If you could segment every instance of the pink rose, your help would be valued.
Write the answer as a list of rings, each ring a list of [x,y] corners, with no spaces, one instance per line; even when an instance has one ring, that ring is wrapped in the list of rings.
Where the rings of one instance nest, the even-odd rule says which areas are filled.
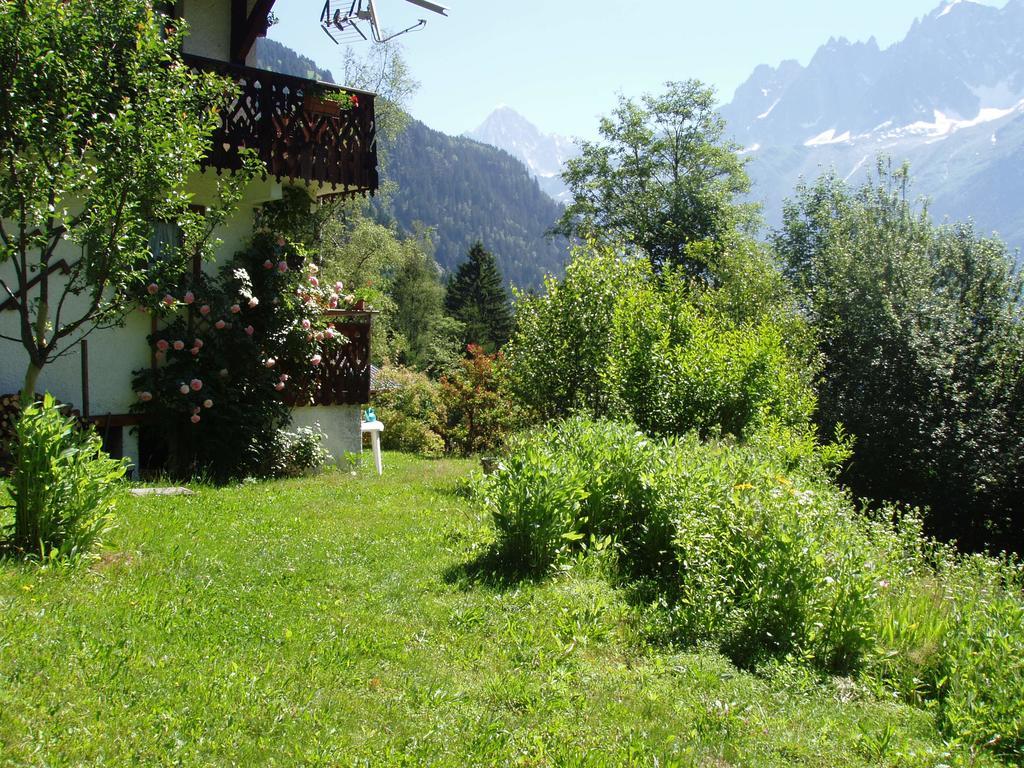
[[[274,264],[271,260],[267,259],[263,264],[264,269],[268,270],[272,270],[274,268]]]
[[[199,352],[200,352],[199,348],[192,348],[190,351],[192,356],[198,356]]]
[[[250,309],[257,307],[259,303],[259,299],[258,298],[254,296],[249,300],[248,305]]]
[[[318,278],[312,275],[310,275],[308,279],[311,286],[316,287],[318,287],[319,283]]]
[[[309,319],[303,319],[301,323],[303,329],[308,330],[310,329],[311,325],[311,323]]]
[[[201,420],[201,418],[199,414],[194,414],[190,417],[190,421],[194,424],[198,424]]]
[[[274,367],[277,361],[273,358],[268,358],[265,362],[265,366],[269,369]]]
[[[254,327],[250,325],[247,325],[244,330],[245,332],[248,336],[252,336],[254,333]]]
[[[199,379],[193,379],[190,383],[190,387],[192,390],[197,392],[201,390],[203,385],[202,381]]]
[[[280,247],[281,247],[285,246],[286,242],[285,238],[281,235],[278,235],[276,239],[276,244]]]
[[[186,383],[182,383],[179,388],[179,392],[183,395],[187,395],[189,392],[189,387]]]
[[[334,309],[338,308],[338,297],[334,296],[330,299],[329,304],[329,308]]]
[[[211,310],[210,306],[205,304],[200,307],[200,313],[205,316],[209,314]]]
[[[279,382],[274,385],[275,390],[280,392],[281,390],[282,392],[285,387],[285,386],[284,382]]]
[[[148,402],[152,400],[153,396],[151,392],[147,391],[141,391],[137,393],[138,399],[142,402]]]
[[[159,289],[156,283],[150,283],[147,287],[147,292],[151,295],[155,295]]]
[[[225,328],[226,324],[224,320],[223,319],[219,319],[215,324],[215,328],[219,330],[221,330]]]
[[[187,291],[184,296],[184,301],[186,304],[190,304],[194,303],[195,299],[194,295],[191,291]]]
[[[173,343],[173,347],[176,351],[180,351],[184,349],[184,342],[181,340],[175,340]]]
[[[163,298],[163,303],[168,306],[172,306],[175,304],[175,300],[173,296],[167,293]]]
[[[212,399],[206,399],[203,403],[203,407],[209,409],[213,407],[213,403]]]
[[[317,366],[321,363],[322,359],[321,354],[315,354],[311,357],[310,361],[313,366]]]
[[[291,377],[287,374],[281,374],[279,378],[280,383],[281,382],[287,382],[290,378]]]
[[[337,281],[334,285],[334,289],[337,294],[341,294],[343,292],[343,288],[344,288],[343,284],[341,281]]]
[[[285,273],[288,271],[288,267],[287,262],[282,260],[278,263],[277,268],[280,273]]]
[[[240,305],[238,304],[233,304],[230,309],[231,313],[235,314],[240,313],[241,309]]]
[[[165,339],[161,339],[156,342],[156,346],[158,350],[162,351],[166,351],[169,347],[169,343]]]
[[[204,346],[204,342],[200,339],[198,339],[198,338],[194,340],[194,346],[196,349],[200,349]]]

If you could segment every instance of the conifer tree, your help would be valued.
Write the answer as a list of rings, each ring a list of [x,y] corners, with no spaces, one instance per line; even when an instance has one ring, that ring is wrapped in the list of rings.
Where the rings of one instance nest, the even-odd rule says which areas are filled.
[[[469,250],[467,260],[461,264],[449,281],[445,302],[446,312],[464,324],[464,343],[480,345],[489,352],[497,350],[510,338],[513,327],[513,315],[502,275],[493,255],[485,249],[481,242],[477,241]]]

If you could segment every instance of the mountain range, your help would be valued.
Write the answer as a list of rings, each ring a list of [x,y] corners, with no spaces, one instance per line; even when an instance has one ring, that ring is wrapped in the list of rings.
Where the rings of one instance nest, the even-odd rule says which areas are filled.
[[[929,197],[931,212],[939,219],[974,219],[982,233],[996,232],[1013,247],[1024,248],[1024,0],[1011,0],[1001,9],[964,0],[943,3],[926,16],[915,21],[902,41],[882,49],[873,38],[861,43],[834,38],[819,48],[806,66],[792,60],[757,67],[720,111],[727,122],[729,134],[749,161],[747,170],[754,184],[752,197],[762,204],[767,226],[779,226],[784,202],[801,178],[811,180],[830,168],[853,183],[862,182],[879,157],[887,157],[896,165],[909,161],[914,187],[910,192]],[[568,139],[543,133],[509,107],[501,107],[468,135],[501,148],[522,159],[547,192],[564,202],[566,193],[556,174],[574,148]]]
[[[748,171],[754,183],[754,196],[764,204],[768,224],[778,224],[783,201],[801,177],[812,178],[832,167],[840,177],[859,182],[881,154],[896,163],[909,162],[917,193],[929,196],[931,212],[939,218],[973,218],[982,232],[996,232],[1016,248],[1024,244],[1024,0],[1010,0],[1002,9],[961,0],[943,4],[914,23],[903,40],[883,49],[873,39],[857,43],[837,38],[820,47],[805,67],[794,61],[756,68],[721,111],[731,134],[749,158]]]

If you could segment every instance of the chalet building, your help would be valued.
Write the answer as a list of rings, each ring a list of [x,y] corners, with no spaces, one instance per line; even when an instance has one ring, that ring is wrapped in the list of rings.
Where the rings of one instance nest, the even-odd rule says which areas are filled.
[[[223,115],[203,168],[198,168],[188,187],[196,205],[212,205],[216,195],[216,175],[240,168],[239,148],[255,149],[267,168],[266,178],[253,180],[236,215],[216,232],[222,242],[215,263],[202,265],[211,274],[244,247],[251,236],[256,207],[281,198],[286,185],[305,185],[313,196],[374,193],[378,186],[375,134],[374,95],[254,68],[252,49],[257,38],[265,35],[274,0],[178,0],[173,12],[188,21],[190,32],[183,49],[188,65],[233,77],[240,89],[239,95]],[[123,327],[95,331],[76,343],[71,352],[45,365],[36,390],[50,392],[94,423],[112,454],[125,456],[139,464],[138,416],[130,412],[136,396],[131,387],[133,371],[154,364],[147,336],[156,330],[156,319],[145,312],[130,312]],[[368,400],[370,385],[369,351],[371,312],[336,312],[335,325],[350,341],[335,360],[325,360],[317,372],[320,379],[293,408],[293,426],[320,424],[328,437],[327,447],[335,457],[360,450],[360,405]],[[26,363],[24,349],[12,341],[0,340],[0,394],[20,391]],[[17,313],[0,303],[0,335],[19,336]],[[328,97],[332,92],[357,93],[357,104],[342,111]],[[53,260],[61,263],[60,244]]]

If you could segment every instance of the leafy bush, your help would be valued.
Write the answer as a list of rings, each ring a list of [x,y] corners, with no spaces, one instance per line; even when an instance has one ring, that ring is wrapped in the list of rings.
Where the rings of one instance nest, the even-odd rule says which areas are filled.
[[[758,424],[774,421],[795,425],[808,421],[815,403],[810,385],[812,368],[802,324],[784,301],[784,294],[768,264],[752,260],[742,268],[730,252],[721,256],[723,274],[729,281],[713,289],[669,269],[657,277],[647,260],[594,249],[577,251],[563,281],[548,279],[544,297],[520,297],[517,332],[508,348],[510,392],[542,418],[552,419],[581,410],[598,417],[630,419],[652,434],[681,434],[694,428],[704,434],[742,434]],[[753,274],[747,293],[732,284]]]
[[[80,430],[74,419],[64,415],[60,407],[50,395],[46,395],[42,403],[33,403],[25,408],[17,423],[15,440],[12,449],[14,466],[10,481],[9,492],[14,502],[15,520],[10,540],[15,549],[52,559],[72,558],[85,554],[94,546],[109,523],[119,482],[124,476],[128,464],[123,460],[112,460],[103,453],[99,436],[90,430]]]
[[[518,405],[507,396],[503,383],[504,357],[500,352],[492,355],[487,354],[482,347],[471,343],[468,347],[469,357],[461,361],[455,372],[440,379],[440,396],[446,418],[443,433],[447,450],[457,452],[465,455],[496,450],[523,421]]]
[[[282,429],[276,433],[273,447],[270,452],[273,462],[269,474],[279,477],[296,477],[321,468],[330,458],[330,453],[322,444],[326,437],[318,423],[311,427],[299,427],[293,431]]]
[[[649,439],[630,425],[573,418],[515,438],[501,470],[485,479],[478,497],[496,525],[496,557],[512,572],[536,575],[571,566],[584,552],[613,543],[620,575],[642,589],[639,593],[662,607],[661,622],[671,639],[689,644],[713,643],[739,665],[750,666],[772,657],[791,657],[827,671],[858,671],[912,702],[936,702],[947,733],[971,743],[988,744],[1011,755],[1024,755],[1024,594],[1024,577],[1019,564],[975,556],[963,558],[949,547],[924,539],[919,515],[887,508],[875,515],[864,515],[832,481],[851,450],[845,441],[819,448],[814,431],[770,423],[743,441],[702,442],[695,433],[659,441]]]
[[[399,366],[382,368],[379,376],[380,380],[388,382],[388,388],[377,392],[374,398],[374,405],[379,419],[386,425],[381,435],[381,444],[385,449],[411,452],[426,455],[440,455],[444,450],[444,441],[441,435],[445,418],[439,385],[425,374]]]

